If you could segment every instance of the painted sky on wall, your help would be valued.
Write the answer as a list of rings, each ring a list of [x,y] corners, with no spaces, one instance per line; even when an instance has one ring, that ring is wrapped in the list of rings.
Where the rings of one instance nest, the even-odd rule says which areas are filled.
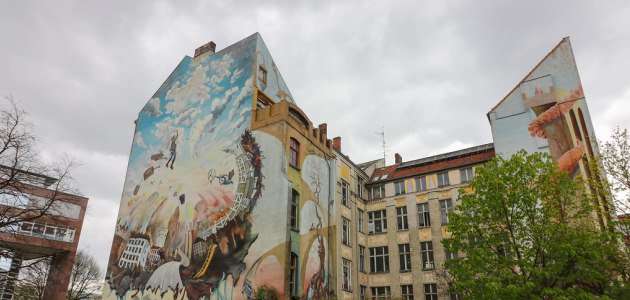
[[[492,139],[486,114],[563,36],[570,36],[596,134],[603,140],[614,126],[630,127],[630,88],[627,84],[630,47],[630,3],[623,1],[594,2],[590,1],[523,1],[512,3],[498,1],[425,1],[398,1],[394,3],[379,1],[312,1],[303,3],[283,2],[261,6],[248,2],[188,2],[184,5],[165,1],[32,3],[10,1],[0,4],[0,25],[3,41],[0,47],[0,95],[15,95],[30,114],[38,135],[43,159],[54,159],[66,152],[84,164],[73,173],[82,192],[91,199],[80,244],[95,254],[102,266],[106,264],[134,131],[133,121],[152,95],[186,54],[191,55],[195,48],[211,40],[221,49],[257,31],[261,32],[297,102],[315,124],[328,122],[329,136],[342,135],[344,152],[356,161],[378,158],[381,152],[379,135],[372,134],[385,125],[390,163],[396,151],[406,160],[488,142]]]

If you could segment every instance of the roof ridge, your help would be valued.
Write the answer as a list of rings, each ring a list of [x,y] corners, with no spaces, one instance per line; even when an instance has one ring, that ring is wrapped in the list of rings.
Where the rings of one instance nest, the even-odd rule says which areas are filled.
[[[543,61],[549,57],[554,51],[558,49],[561,44],[566,41],[569,41],[569,36],[562,38],[559,43],[557,43],[555,47],[554,47],[525,75],[522,80],[519,81],[514,87],[514,88],[507,93],[490,111],[491,112],[492,112],[501,104],[506,100],[508,96],[512,94],[516,89],[518,87],[524,82],[525,82],[528,77],[541,65]]]

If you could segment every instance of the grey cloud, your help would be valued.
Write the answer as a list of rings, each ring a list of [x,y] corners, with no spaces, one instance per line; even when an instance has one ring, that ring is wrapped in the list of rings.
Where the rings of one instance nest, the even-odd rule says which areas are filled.
[[[62,5],[56,2],[31,3],[11,1],[0,4],[0,24],[3,40],[0,46],[0,95],[13,94],[30,113],[43,147],[53,156],[62,152],[73,154],[84,162],[74,174],[84,194],[92,198],[90,208],[111,212],[106,215],[94,215],[82,236],[81,245],[99,249],[99,260],[104,266],[111,240],[103,237],[102,232],[112,232],[125,174],[137,114],[185,55],[192,55],[195,48],[211,40],[221,49],[257,31],[261,33],[296,101],[314,124],[328,122],[329,136],[343,136],[343,151],[358,163],[382,156],[380,135],[373,134],[384,126],[389,147],[388,162],[396,151],[408,160],[449,150],[453,147],[485,143],[492,140],[486,114],[563,36],[570,36],[598,138],[606,138],[614,125],[630,128],[627,116],[630,90],[627,84],[630,47],[630,5],[624,1],[533,1],[509,2],[493,1],[392,1],[282,1],[264,5],[247,1],[236,3],[223,1],[180,4],[166,1],[69,2]]]

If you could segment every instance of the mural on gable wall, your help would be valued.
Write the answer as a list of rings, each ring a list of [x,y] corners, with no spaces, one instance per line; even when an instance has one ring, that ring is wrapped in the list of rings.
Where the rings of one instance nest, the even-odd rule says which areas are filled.
[[[580,172],[580,164],[585,154],[595,154],[593,130],[573,54],[569,41],[565,39],[546,57],[532,71],[489,115],[492,127],[495,148],[500,155],[510,155],[523,148],[528,152],[547,151],[558,164],[559,168],[574,176]]]
[[[287,213],[278,207],[288,206],[289,184],[286,173],[286,155],[281,134],[249,130],[255,87],[275,101],[293,99],[259,35],[255,34],[213,55],[203,55],[196,58],[185,57],[142,110],[138,118],[107,271],[103,299],[249,299],[261,285],[273,286],[284,299],[287,240]],[[300,218],[303,222],[300,232],[303,248],[300,252],[299,281],[304,299],[318,299],[329,292],[328,246],[330,170],[322,158],[310,155],[305,159],[302,177],[305,194],[312,195],[304,203]],[[266,73],[264,79],[257,66],[262,66]]]

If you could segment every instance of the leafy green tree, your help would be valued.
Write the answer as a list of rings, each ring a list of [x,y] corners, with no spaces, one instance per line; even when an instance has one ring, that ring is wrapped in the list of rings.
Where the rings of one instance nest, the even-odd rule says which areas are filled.
[[[507,159],[497,157],[482,167],[476,169],[476,176],[469,184],[473,192],[460,192],[458,213],[448,216],[452,219],[448,227],[453,237],[444,241],[445,247],[451,252],[461,252],[461,258],[445,262],[452,281],[450,290],[471,299],[557,299],[590,298],[614,294],[620,280],[618,257],[618,240],[608,230],[601,230],[597,224],[583,183],[558,170],[556,165],[547,154],[536,153],[528,155],[523,150]]]

